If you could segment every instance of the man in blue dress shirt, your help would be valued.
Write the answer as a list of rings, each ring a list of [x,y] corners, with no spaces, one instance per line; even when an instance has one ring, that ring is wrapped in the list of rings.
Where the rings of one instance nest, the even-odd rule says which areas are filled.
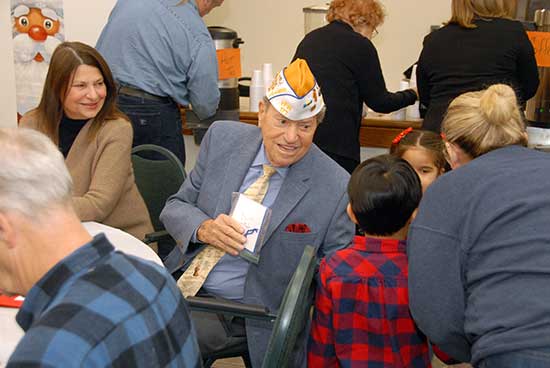
[[[132,367],[200,367],[198,346],[186,306],[174,281],[165,269],[151,262],[117,252],[102,233],[92,238],[81,224],[71,205],[72,182],[61,154],[53,143],[39,132],[22,128],[0,129],[0,150],[4,153],[0,157],[0,217],[0,292],[7,294],[21,294],[27,296],[16,317],[18,323],[26,333],[9,359],[7,367],[100,367],[109,366]]]
[[[118,0],[98,40],[96,47],[108,62],[115,78],[120,85],[119,92],[119,107],[131,119],[134,129],[134,146],[149,143],[162,146],[170,150],[185,164],[185,151],[181,128],[181,117],[177,104],[186,105],[191,104],[194,112],[202,120],[214,115],[218,106],[220,95],[217,83],[218,79],[217,59],[213,41],[202,18],[214,8],[222,4],[224,0]]]

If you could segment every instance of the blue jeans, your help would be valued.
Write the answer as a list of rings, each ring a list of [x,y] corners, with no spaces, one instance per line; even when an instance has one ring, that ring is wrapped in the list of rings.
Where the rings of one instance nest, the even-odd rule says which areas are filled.
[[[164,102],[145,98],[132,96],[123,94],[118,94],[118,107],[128,116],[132,123],[134,132],[133,146],[145,144],[154,144],[164,147],[174,153],[181,161],[185,166],[185,148],[182,133],[182,124],[180,111],[177,105],[173,100]]]
[[[529,349],[490,356],[480,362],[478,366],[480,368],[543,368],[550,367],[550,348],[540,348],[538,349]]]

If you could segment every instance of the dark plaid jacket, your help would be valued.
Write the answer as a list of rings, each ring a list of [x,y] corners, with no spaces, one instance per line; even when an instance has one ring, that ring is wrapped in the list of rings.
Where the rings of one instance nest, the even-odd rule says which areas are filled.
[[[102,233],[57,264],[30,290],[22,307],[17,316],[17,322],[26,332],[9,361],[7,367],[162,367],[166,366],[181,367],[200,367],[198,346],[186,306],[178,289],[170,275],[161,266],[116,252]]]

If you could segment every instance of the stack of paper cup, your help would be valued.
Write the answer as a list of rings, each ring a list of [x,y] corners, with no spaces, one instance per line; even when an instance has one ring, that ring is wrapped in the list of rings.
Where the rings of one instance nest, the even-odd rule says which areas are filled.
[[[419,107],[419,102],[417,101],[416,103],[407,107],[406,111],[407,119],[418,119],[420,118]],[[416,75],[417,66],[416,63],[413,67],[411,75],[410,83],[410,87],[408,88],[417,88],[417,84]]]
[[[392,118],[395,120],[406,120],[406,107],[405,107],[401,109],[394,112],[393,111]],[[409,81],[408,81],[404,79],[400,81],[400,86],[399,90],[402,91],[410,88],[409,85]]]
[[[272,82],[274,77],[273,74],[273,67],[272,63],[264,63],[263,66],[262,70],[264,87],[265,87],[265,91],[267,92],[267,90],[270,86]]]
[[[264,81],[261,70],[254,70],[251,80],[249,95],[249,111],[254,112],[258,112],[258,107],[261,100],[265,95],[266,90],[265,88]]]

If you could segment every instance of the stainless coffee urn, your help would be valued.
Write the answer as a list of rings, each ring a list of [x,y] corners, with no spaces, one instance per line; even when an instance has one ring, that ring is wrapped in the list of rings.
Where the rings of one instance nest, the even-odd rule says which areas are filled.
[[[220,118],[228,120],[239,120],[239,102],[238,79],[239,76],[233,78],[221,79],[218,81],[218,85],[221,95],[218,109],[221,115]],[[216,26],[210,26],[208,29],[214,41],[216,50],[235,48],[239,48],[239,45],[243,43],[242,39],[237,36],[237,32],[228,28]]]
[[[239,109],[239,89],[238,78],[240,76],[218,80],[218,87],[220,91],[220,100],[216,114],[212,117],[199,122],[195,121],[188,122],[188,126],[192,127],[195,143],[200,144],[205,133],[208,128],[214,121],[221,120],[228,120],[239,121],[240,116]],[[208,29],[213,40],[216,50],[230,49],[239,48],[239,44],[245,43],[237,36],[237,32],[229,28],[217,26],[210,26]]]
[[[303,8],[304,18],[304,30],[306,34],[315,29],[323,26],[327,24],[326,16],[329,8],[330,2],[325,2],[327,3],[305,7]]]

